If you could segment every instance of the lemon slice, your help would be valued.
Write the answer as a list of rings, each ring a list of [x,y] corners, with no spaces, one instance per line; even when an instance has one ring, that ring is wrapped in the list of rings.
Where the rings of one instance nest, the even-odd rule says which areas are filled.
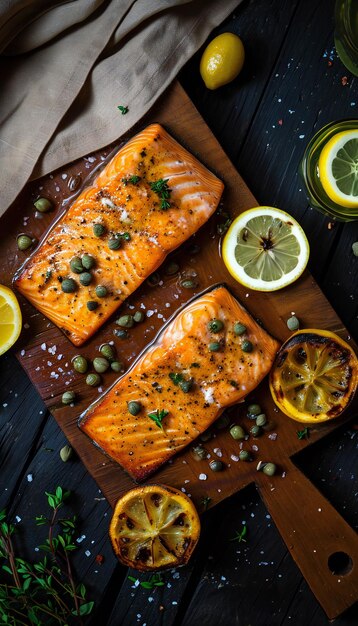
[[[318,163],[319,174],[320,180],[324,190],[332,201],[341,206],[349,208],[358,208],[358,129],[345,131],[336,134],[326,143],[321,152]]]
[[[200,533],[200,520],[194,505],[188,497],[180,491],[174,488],[161,485],[148,485],[130,490],[117,502],[110,525],[109,534],[114,551],[123,564],[142,571],[153,571],[171,567],[176,567],[187,562],[196,546]]]
[[[283,345],[277,353],[270,375],[270,388],[273,399],[282,412],[296,421],[311,423],[328,421],[340,415],[352,400],[356,391],[358,380],[358,363],[356,355],[350,346],[337,335],[329,331],[317,329],[303,329],[292,335]]]
[[[22,326],[22,317],[20,308],[15,294],[8,288],[6,286],[0,285],[0,355],[6,352],[17,340],[20,334]]]
[[[238,282],[251,289],[261,291],[274,291],[289,285],[301,275],[307,264],[309,256],[309,245],[303,230],[296,220],[284,211],[270,207],[257,207],[244,212],[233,221],[224,239],[222,251],[224,263],[231,274]]]

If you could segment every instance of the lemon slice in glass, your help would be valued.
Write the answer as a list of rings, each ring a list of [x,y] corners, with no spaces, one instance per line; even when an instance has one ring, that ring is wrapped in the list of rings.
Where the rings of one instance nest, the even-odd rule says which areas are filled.
[[[115,507],[109,530],[110,539],[115,553],[122,563],[135,569],[143,571],[153,571],[185,564],[191,556],[200,535],[200,520],[194,504],[187,496],[177,489],[162,485],[145,485],[131,490],[119,499]]]
[[[307,264],[309,256],[309,245],[303,229],[294,218],[285,212],[276,208],[268,207],[257,207],[244,212],[233,221],[225,237],[222,249],[223,259],[228,270],[237,281],[251,289],[261,291],[274,291],[282,288],[294,282],[303,272]]]
[[[341,206],[349,208],[358,208],[358,129],[340,132],[336,134],[326,143],[321,152],[318,163],[319,177],[324,190],[332,201]]]
[[[22,317],[20,308],[16,296],[10,289],[3,285],[0,285],[0,355],[6,352],[17,340],[20,334],[22,326]]]

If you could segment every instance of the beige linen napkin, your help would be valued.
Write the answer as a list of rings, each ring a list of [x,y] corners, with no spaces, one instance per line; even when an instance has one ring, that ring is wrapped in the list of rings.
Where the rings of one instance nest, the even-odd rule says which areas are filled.
[[[239,4],[239,0],[0,0],[0,137],[0,216],[4,213],[28,180],[42,175],[116,140],[141,118],[175,77],[179,70],[204,41],[212,29],[217,25]],[[119,114],[118,105],[129,106],[127,115]]]

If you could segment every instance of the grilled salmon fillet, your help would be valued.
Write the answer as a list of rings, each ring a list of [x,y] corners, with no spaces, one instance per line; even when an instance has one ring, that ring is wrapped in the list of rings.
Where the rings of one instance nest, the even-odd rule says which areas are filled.
[[[80,417],[79,426],[101,449],[116,461],[137,481],[143,480],[173,455],[186,446],[210,426],[225,408],[238,402],[254,389],[269,371],[280,344],[265,331],[224,287],[220,286],[201,296],[184,308],[167,326],[161,333],[154,344],[145,352],[128,372],[118,380],[110,390]],[[247,327],[245,333],[239,336],[233,331],[236,321]],[[241,349],[244,340],[252,342],[252,352],[248,353]],[[216,333],[211,330],[213,320],[222,322],[222,329]],[[132,402],[137,403],[137,415],[132,415]]]
[[[59,327],[77,347],[85,342],[164,260],[166,256],[200,228],[217,208],[223,189],[223,183],[175,140],[159,124],[153,124],[138,134],[120,150],[97,177],[92,186],[85,189],[51,229],[37,251],[28,260],[15,277],[15,287],[35,306]],[[70,260],[85,254],[94,258],[94,266],[89,270],[91,283],[83,287],[80,274],[71,271]],[[69,278],[75,281],[74,292],[63,292],[63,281]],[[94,289],[99,285],[107,287],[107,296],[99,298]],[[93,226],[103,225],[104,233],[96,237]]]

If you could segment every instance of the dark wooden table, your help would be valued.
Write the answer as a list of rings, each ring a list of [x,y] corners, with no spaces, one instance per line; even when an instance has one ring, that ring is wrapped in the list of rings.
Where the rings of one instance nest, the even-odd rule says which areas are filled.
[[[137,575],[119,565],[112,553],[107,533],[111,510],[78,458],[63,464],[58,452],[66,442],[62,433],[13,355],[9,353],[0,358],[0,509],[6,507],[18,527],[21,548],[31,558],[44,533],[33,524],[34,517],[46,509],[45,491],[51,491],[59,484],[72,491],[71,507],[79,514],[81,541],[74,556],[75,566],[95,602],[95,610],[89,624],[96,626],[180,626],[290,626],[324,626],[328,621],[289,554],[255,489],[249,488],[214,508],[204,516],[201,542],[188,568],[164,574],[165,586],[149,591],[128,581],[128,574]],[[308,139],[323,125],[333,120],[357,116],[358,104],[357,80],[342,65],[334,50],[333,29],[334,0],[245,0],[216,32],[233,31],[243,38],[247,55],[245,67],[239,79],[218,91],[210,92],[204,88],[198,72],[200,52],[183,68],[180,79],[193,101],[261,204],[280,207],[298,217],[311,243],[310,269],[356,341],[358,337],[357,299],[358,261],[350,248],[358,239],[358,223],[334,224],[309,206],[298,172],[298,166]],[[297,463],[351,525],[357,526],[358,491],[357,476],[357,428],[351,423],[310,449]],[[358,604],[334,622],[339,626],[352,626],[358,622]],[[247,543],[238,543],[231,540],[244,521],[248,527]],[[102,564],[95,557],[103,555]]]

